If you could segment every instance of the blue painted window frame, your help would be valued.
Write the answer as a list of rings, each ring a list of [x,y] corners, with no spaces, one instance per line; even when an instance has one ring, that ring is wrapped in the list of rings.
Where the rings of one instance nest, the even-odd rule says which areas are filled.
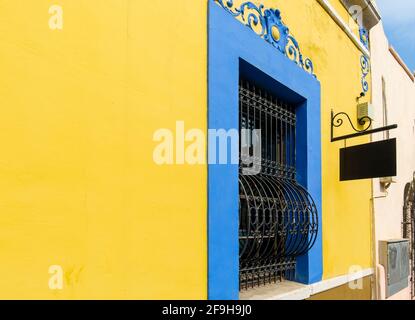
[[[297,65],[212,1],[209,1],[208,40],[208,129],[239,129],[239,78],[242,73],[247,75],[258,84],[275,93],[280,97],[297,106],[296,110],[298,122],[297,127],[297,181],[306,188],[314,199],[319,213],[319,233],[314,247],[304,256],[298,259],[296,281],[309,284],[321,281],[323,272],[322,259],[321,215],[322,211],[321,144],[321,111],[320,84],[317,79],[297,66]],[[238,182],[239,168],[234,164],[221,165],[209,164],[208,169],[208,298],[212,300],[239,300],[239,186]],[[208,151],[214,146],[209,146]]]

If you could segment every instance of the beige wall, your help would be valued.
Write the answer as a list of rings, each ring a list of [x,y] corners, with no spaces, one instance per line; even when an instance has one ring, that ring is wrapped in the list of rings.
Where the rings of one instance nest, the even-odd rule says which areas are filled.
[[[386,190],[381,185],[379,179],[373,179],[373,193],[374,197],[373,204],[374,211],[375,261],[379,263],[378,241],[402,238],[403,202],[405,185],[412,180],[415,169],[415,85],[403,68],[389,51],[389,44],[384,32],[381,22],[371,30],[371,50],[373,102],[375,113],[375,119],[373,127],[379,127],[384,126],[382,87],[382,76],[385,81],[387,108],[388,124],[398,124],[399,128],[390,132],[390,138],[397,138],[398,170],[397,181]],[[377,265],[378,283],[380,292],[378,298],[382,298],[384,289],[384,269]],[[409,288],[398,294],[400,299],[410,298]],[[380,133],[373,136],[374,141],[385,139],[384,133]]]

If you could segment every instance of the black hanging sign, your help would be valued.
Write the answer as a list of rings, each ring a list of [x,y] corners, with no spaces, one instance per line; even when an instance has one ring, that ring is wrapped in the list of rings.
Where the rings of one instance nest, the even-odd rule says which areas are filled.
[[[397,175],[397,164],[396,139],[391,139],[383,141],[360,145],[352,147],[344,148],[340,150],[340,180],[343,181],[386,177],[393,177]]]

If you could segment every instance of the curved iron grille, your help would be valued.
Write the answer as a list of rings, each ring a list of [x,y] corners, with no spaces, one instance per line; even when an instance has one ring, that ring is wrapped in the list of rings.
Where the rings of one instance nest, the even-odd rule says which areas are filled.
[[[278,99],[248,81],[240,80],[240,129],[261,129],[261,159],[253,157],[252,167],[260,167],[260,173],[255,175],[247,175],[242,171],[247,165],[241,161],[239,178],[240,194],[240,221],[239,234],[240,256],[240,290],[288,279],[293,279],[295,274],[296,258],[306,253],[315,243],[318,231],[318,216],[316,207],[313,200],[307,191],[296,182],[296,116],[294,107]],[[252,137],[242,139],[248,142],[249,153],[253,154]]]
[[[413,181],[405,186],[404,195],[403,220],[403,238],[410,239],[410,257],[411,291],[411,296],[413,300],[415,297],[415,172]]]

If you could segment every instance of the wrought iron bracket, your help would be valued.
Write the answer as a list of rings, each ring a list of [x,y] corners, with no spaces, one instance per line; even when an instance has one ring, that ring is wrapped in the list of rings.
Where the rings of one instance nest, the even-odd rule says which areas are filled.
[[[391,125],[379,128],[374,129],[370,129],[372,126],[372,120],[368,117],[364,117],[359,120],[359,125],[364,126],[364,128],[360,130],[355,127],[350,117],[346,112],[342,112],[335,114],[333,110],[331,112],[331,142],[333,142],[350,139],[375,133],[397,129],[399,125]],[[355,133],[337,137],[334,137],[334,129],[340,127],[344,124],[344,120],[340,117],[345,117],[349,122],[351,126]]]

